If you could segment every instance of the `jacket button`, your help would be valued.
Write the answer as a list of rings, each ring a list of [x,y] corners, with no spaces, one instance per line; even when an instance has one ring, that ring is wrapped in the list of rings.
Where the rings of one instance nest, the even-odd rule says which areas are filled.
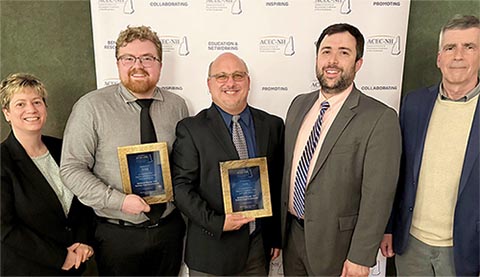
[[[413,211],[413,207],[409,207],[409,211],[412,212]]]
[[[65,230],[68,232],[72,231],[71,230],[71,228],[67,226],[66,228],[65,226]]]

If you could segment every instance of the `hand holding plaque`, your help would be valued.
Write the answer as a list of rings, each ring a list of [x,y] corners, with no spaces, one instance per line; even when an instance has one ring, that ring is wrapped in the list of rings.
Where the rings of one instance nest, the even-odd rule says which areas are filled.
[[[126,194],[132,193],[144,198],[148,204],[153,204],[167,202],[173,200],[173,192],[170,171],[168,156],[167,142],[159,142],[153,143],[118,147],[118,154],[123,187]]]
[[[246,159],[222,162],[220,164],[224,205],[226,214],[242,214],[247,217],[253,217],[255,218],[271,216],[272,212],[270,194],[267,165],[265,157],[260,158]]]

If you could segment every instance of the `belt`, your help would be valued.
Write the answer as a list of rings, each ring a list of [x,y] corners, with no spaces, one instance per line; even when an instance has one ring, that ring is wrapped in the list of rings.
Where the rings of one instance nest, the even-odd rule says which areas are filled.
[[[170,213],[163,217],[159,219],[151,219],[137,224],[123,220],[119,219],[115,219],[102,217],[97,216],[97,221],[101,222],[118,225],[119,226],[126,227],[147,228],[154,228],[165,223],[176,216],[173,215],[180,215],[178,209],[173,209]]]
[[[150,220],[140,223],[137,224],[126,221],[120,219],[100,218],[100,221],[112,224],[117,225],[124,227],[146,228],[154,228],[159,226],[159,222],[155,222]]]
[[[302,227],[304,227],[304,219],[300,218],[297,217],[289,213],[288,213],[290,217],[294,220]]]

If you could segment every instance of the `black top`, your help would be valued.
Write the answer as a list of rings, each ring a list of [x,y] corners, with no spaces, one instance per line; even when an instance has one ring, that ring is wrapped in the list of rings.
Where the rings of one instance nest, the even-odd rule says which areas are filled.
[[[53,189],[38,169],[14,135],[12,132],[1,145],[1,275],[81,275],[83,267],[78,270],[65,271],[61,269],[67,254],[67,248],[76,242],[92,245],[93,215],[93,210],[83,205],[74,196],[68,217],[66,217],[59,200]],[[42,140],[57,163],[59,164],[62,141],[56,138],[46,136],[42,136]]]

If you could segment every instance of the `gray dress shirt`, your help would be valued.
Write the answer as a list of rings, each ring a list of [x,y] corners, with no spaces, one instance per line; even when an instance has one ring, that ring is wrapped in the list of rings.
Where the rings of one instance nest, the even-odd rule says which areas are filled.
[[[122,204],[126,195],[123,190],[117,151],[117,147],[140,144],[140,115],[141,107],[135,102],[136,98],[121,83],[93,91],[80,98],[74,106],[66,126],[64,136],[61,163],[61,174],[63,182],[79,199],[83,203],[93,208],[98,216],[115,219],[120,219],[134,223],[140,223],[149,219],[144,213],[137,215],[126,214],[121,211]],[[154,93],[152,106],[150,112],[155,128],[158,141],[168,142],[169,154],[175,138],[175,130],[177,122],[188,115],[188,110],[185,102],[181,97],[157,87]],[[163,216],[168,215],[174,208],[173,204],[169,203]]]

